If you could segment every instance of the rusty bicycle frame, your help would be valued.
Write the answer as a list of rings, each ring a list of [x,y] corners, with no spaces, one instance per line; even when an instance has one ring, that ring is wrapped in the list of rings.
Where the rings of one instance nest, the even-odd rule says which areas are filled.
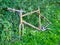
[[[11,9],[13,8],[9,8],[7,9],[14,12],[16,12],[14,11],[19,12],[20,19],[19,30],[19,35],[22,35],[22,31],[24,28],[24,24],[25,24],[32,27],[33,28],[39,30],[41,30],[41,16],[45,18],[43,19],[46,19],[49,23],[49,20],[45,17],[41,15],[40,14],[40,8],[37,9],[37,10],[29,12],[30,13],[23,14],[23,12],[26,12],[21,9],[22,10]],[[37,13],[38,15],[39,21],[38,19],[39,23],[39,26],[37,27],[29,23],[24,20],[23,21],[23,17],[28,16],[26,15],[34,14],[32,13]]]

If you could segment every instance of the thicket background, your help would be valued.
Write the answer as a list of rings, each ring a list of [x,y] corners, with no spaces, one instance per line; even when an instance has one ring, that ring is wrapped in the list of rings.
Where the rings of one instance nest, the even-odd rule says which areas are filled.
[[[0,45],[60,45],[60,0],[0,0]],[[9,12],[6,8],[8,7],[17,9],[21,9],[21,8],[26,11],[26,13],[37,9],[39,5],[41,12],[42,16],[43,15],[49,19],[52,24],[51,23],[48,27],[50,28],[50,30],[42,31],[35,31],[37,30],[30,28],[32,27],[25,26],[24,33],[25,31],[25,33],[20,41],[18,38],[18,33],[19,27],[18,29],[19,25],[19,17],[18,13]],[[36,15],[35,17],[33,13],[33,16],[28,16],[23,19],[31,23],[32,24],[36,25],[36,27],[38,22],[38,18]]]

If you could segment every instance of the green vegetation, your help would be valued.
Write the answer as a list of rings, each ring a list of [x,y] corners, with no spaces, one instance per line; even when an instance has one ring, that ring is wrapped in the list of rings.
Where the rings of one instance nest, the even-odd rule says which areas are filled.
[[[60,45],[60,0],[0,0],[0,45]],[[19,17],[18,13],[9,12],[6,8],[8,7],[17,9],[21,9],[21,8],[27,12],[29,12],[33,10],[36,10],[38,7],[39,5],[41,12],[42,16],[43,15],[49,19],[52,24],[51,24],[47,27],[51,29],[44,31],[38,31],[34,29],[32,29],[32,28],[25,25],[24,34],[21,39],[20,41],[18,37],[18,33],[19,27],[18,29],[19,25]],[[38,22],[38,16],[34,16],[36,14],[33,14],[33,16],[26,16],[24,19],[25,20],[28,22],[31,22],[29,23],[33,24],[37,26]]]

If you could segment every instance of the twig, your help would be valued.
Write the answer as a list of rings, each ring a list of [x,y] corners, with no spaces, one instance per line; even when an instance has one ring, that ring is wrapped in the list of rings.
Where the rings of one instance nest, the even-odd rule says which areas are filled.
[[[45,17],[41,15],[43,17],[51,24],[51,22]]]
[[[35,11],[34,11],[27,13],[21,16],[23,17],[33,13],[38,12],[38,10],[37,10]]]
[[[39,27],[41,30],[41,19],[40,10],[38,6],[38,10],[39,20]]]
[[[29,26],[30,26],[35,29],[40,30],[40,29],[31,24],[26,22],[27,21],[23,21],[23,23]]]
[[[14,12],[16,11],[17,12],[26,12],[24,11],[21,9],[22,10],[17,10],[13,8],[8,8],[6,9]]]

